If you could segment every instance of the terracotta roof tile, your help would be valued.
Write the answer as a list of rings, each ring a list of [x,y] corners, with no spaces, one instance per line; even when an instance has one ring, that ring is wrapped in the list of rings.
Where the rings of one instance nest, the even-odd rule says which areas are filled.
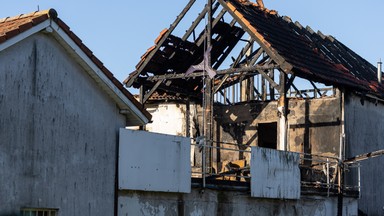
[[[70,27],[60,19],[59,19],[55,21],[57,22],[56,23],[61,27],[59,28],[66,29],[68,32],[70,29]]]
[[[93,55],[92,54],[91,59],[99,68],[103,68],[104,67],[103,63],[95,56]]]
[[[107,69],[107,68],[103,66],[102,70],[106,76],[110,79],[112,79],[114,77],[113,73],[108,70],[110,69]]]
[[[26,23],[19,25],[18,30],[19,28],[20,33],[25,31],[33,27],[33,24],[28,22],[29,23]]]
[[[76,34],[71,31],[69,26],[57,17],[57,13],[53,8],[48,10],[40,11],[27,14],[23,14],[18,16],[0,19],[0,44],[35,26],[45,21],[45,20],[52,19],[80,48],[88,57],[110,80],[138,109],[142,112],[149,121],[151,120],[151,116],[143,107],[123,85],[120,81],[117,80],[114,76],[93,53],[82,41]]]
[[[85,52],[87,56],[93,56],[93,53],[86,45],[82,44],[81,49]]]
[[[52,16],[53,20],[57,18],[57,13],[53,9],[49,9],[51,10],[48,10],[26,14],[21,15],[13,17],[9,17],[1,19],[0,20],[0,35],[7,35],[7,39],[11,38],[21,33],[46,20],[50,17]]]
[[[39,16],[33,18],[32,21],[33,24],[36,25],[48,19],[49,18],[47,14]]]
[[[66,32],[70,37],[77,45],[81,47],[82,43],[83,44],[81,39],[74,33],[69,29],[64,29]]]

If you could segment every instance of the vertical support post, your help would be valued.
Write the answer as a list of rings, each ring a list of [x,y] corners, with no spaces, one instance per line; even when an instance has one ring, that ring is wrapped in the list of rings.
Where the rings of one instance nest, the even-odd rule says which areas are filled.
[[[345,170],[344,169],[344,165],[342,161],[340,162],[339,163],[339,180],[338,178],[339,183],[338,192],[338,199],[337,212],[337,216],[343,216],[343,203],[344,185],[344,174]]]
[[[267,99],[267,94],[266,81],[264,77],[261,78],[262,92],[262,101],[266,101]]]
[[[242,102],[248,101],[249,99],[249,79],[247,79],[243,80],[240,84],[240,89],[241,95],[240,97]]]
[[[359,199],[361,199],[361,168],[360,163],[357,164],[358,170],[358,185]]]
[[[141,103],[142,107],[144,107],[144,103],[145,89],[144,85],[142,85],[140,86],[139,97],[139,102]],[[145,125],[141,126],[139,126],[139,130],[145,130]]]
[[[255,79],[254,81],[254,76],[251,77],[247,79],[248,84],[247,87],[249,89],[246,89],[248,96],[248,101],[254,100],[254,85]],[[253,51],[253,43],[250,43],[249,49],[248,49],[246,53],[246,57],[247,59],[252,55]],[[252,39],[252,37],[250,37],[249,40],[250,42]],[[248,61],[247,66],[250,66],[249,62]]]
[[[377,69],[377,73],[378,83],[381,84],[382,82],[382,65],[381,58],[378,63]]]
[[[234,104],[235,103],[236,93],[236,85],[233,85],[232,88],[232,99],[231,103]]]
[[[280,97],[278,101],[278,108],[277,106],[279,118],[278,121],[278,144],[277,146],[278,150],[286,151],[287,149],[287,130],[288,132],[287,125],[287,105],[286,90],[286,86],[287,76],[284,72],[280,72],[280,85],[279,83],[280,89]]]
[[[274,89],[271,84],[269,85],[270,99],[271,101],[275,100],[275,94]],[[270,69],[269,74],[270,77],[273,81],[274,79],[274,69]]]
[[[253,76],[249,78],[249,95],[250,95],[249,99],[250,101],[255,99],[255,93],[254,88],[255,84],[255,80],[254,76]]]
[[[186,123],[185,121],[186,125],[186,137],[190,137],[190,123],[191,125],[190,116],[190,112],[191,114],[190,107],[190,100],[188,97],[186,100]]]
[[[142,105],[143,104],[145,92],[144,86],[142,84],[140,87],[139,97],[139,101]]]
[[[329,162],[329,158],[327,158],[326,161],[326,168],[327,184],[327,197],[329,197],[330,193],[330,176],[329,172],[330,168]]]
[[[213,107],[213,88],[212,83],[213,85],[212,79],[208,76],[205,75],[205,79],[204,102],[204,135],[205,139],[203,160],[203,187],[205,187],[205,183],[206,174],[211,172],[212,166],[212,159],[211,161],[212,155],[212,137],[213,117],[212,113]],[[207,31],[207,42],[206,46],[207,48],[212,46],[211,38],[212,36],[212,0],[208,0],[208,11],[207,16],[208,14]],[[211,55],[209,52],[208,57],[208,67],[211,67],[212,64],[211,59]]]

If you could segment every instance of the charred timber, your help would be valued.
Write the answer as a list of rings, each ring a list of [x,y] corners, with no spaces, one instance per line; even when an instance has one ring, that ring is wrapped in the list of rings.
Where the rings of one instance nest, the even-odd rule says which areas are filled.
[[[249,72],[253,72],[263,70],[275,69],[279,68],[275,65],[269,65],[265,66],[256,66],[240,68],[232,68],[223,70],[219,70],[217,71],[217,75],[221,75],[238,73]],[[153,76],[147,78],[147,81],[154,81],[170,79],[183,79],[188,78],[201,77],[205,75],[207,73],[201,72],[196,72],[191,74],[187,75],[184,73],[179,74],[179,73],[170,74]]]

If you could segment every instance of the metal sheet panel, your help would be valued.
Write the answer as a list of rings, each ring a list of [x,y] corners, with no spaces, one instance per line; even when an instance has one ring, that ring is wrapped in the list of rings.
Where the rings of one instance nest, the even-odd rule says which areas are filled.
[[[251,166],[251,196],[261,198],[291,199],[300,199],[300,195],[301,191],[300,186],[300,178],[299,161],[300,157],[298,153],[280,151],[257,147],[252,147]]]
[[[185,137],[176,136],[152,133],[143,131],[137,131],[124,129],[120,129],[119,164],[119,189],[124,190],[158,191],[161,192],[175,192],[190,193],[191,189],[191,177],[190,154],[190,139]]]

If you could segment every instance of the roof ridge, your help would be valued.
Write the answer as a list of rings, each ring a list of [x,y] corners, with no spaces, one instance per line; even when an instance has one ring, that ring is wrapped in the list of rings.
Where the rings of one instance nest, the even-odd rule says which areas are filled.
[[[248,0],[238,0],[239,3],[246,6],[251,6],[257,8],[258,10],[263,12],[267,14],[281,16],[278,13],[278,11],[271,9],[265,8],[267,7],[262,7],[255,2]]]
[[[30,13],[24,14],[20,14],[16,16],[8,17],[0,19],[0,23],[3,23],[20,19],[25,18],[38,16],[43,15],[48,15],[48,17],[55,19],[58,17],[58,14],[56,10],[52,8],[49,9],[40,11],[35,11]]]

